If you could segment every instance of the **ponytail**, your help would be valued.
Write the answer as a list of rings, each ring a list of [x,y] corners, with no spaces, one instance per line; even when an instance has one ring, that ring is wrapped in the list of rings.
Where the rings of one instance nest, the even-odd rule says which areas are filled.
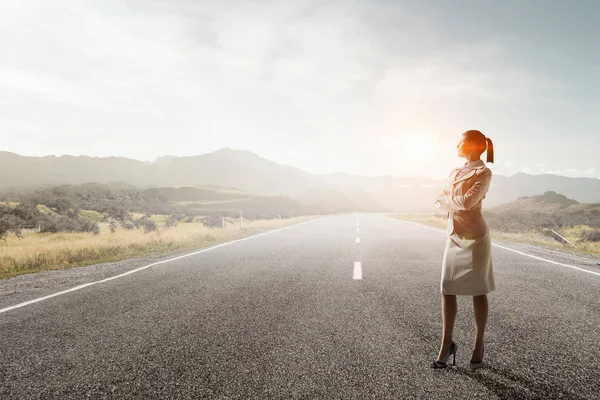
[[[487,162],[490,163],[494,163],[494,149],[492,141],[490,138],[486,138],[487,146]]]
[[[467,139],[472,142],[475,147],[473,152],[480,156],[487,150],[487,163],[494,163],[494,149],[493,144],[491,139],[487,138],[483,133],[478,130],[469,130],[463,133],[463,137]]]

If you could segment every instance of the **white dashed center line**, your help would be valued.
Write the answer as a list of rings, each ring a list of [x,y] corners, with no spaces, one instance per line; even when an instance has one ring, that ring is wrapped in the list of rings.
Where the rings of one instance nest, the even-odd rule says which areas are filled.
[[[353,279],[358,280],[362,280],[362,273],[361,262],[355,262],[354,265],[354,274]]]
[[[361,262],[356,261],[354,264],[354,268],[353,279],[356,280],[362,280],[362,269]],[[357,217],[356,222],[356,232],[358,233],[360,229],[360,219],[361,218]],[[361,238],[357,237],[355,242],[358,244],[359,242],[360,244],[360,239]]]

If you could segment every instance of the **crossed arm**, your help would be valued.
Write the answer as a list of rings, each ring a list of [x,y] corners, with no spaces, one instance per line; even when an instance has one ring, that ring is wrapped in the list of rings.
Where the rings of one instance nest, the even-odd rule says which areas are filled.
[[[490,170],[487,170],[478,176],[477,180],[469,190],[463,196],[454,196],[445,189],[442,192],[436,201],[436,205],[439,210],[444,212],[453,211],[470,210],[484,198],[490,186],[492,174]]]

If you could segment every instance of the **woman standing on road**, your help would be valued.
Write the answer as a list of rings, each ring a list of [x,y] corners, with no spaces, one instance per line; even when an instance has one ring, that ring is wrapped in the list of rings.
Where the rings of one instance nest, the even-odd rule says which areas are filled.
[[[438,209],[448,213],[448,237],[444,254],[441,283],[443,326],[442,344],[436,361],[431,363],[431,368],[444,368],[451,354],[454,366],[457,347],[453,340],[453,330],[457,312],[457,295],[473,296],[476,333],[475,342],[470,364],[472,370],[483,366],[482,361],[484,353],[484,335],[488,313],[487,294],[495,289],[491,252],[491,244],[489,228],[481,214],[482,202],[490,186],[492,175],[491,171],[480,158],[487,149],[487,162],[494,162],[493,142],[479,131],[470,129],[463,134],[457,147],[459,156],[467,160],[463,167],[451,171],[446,189],[442,191],[436,202]]]

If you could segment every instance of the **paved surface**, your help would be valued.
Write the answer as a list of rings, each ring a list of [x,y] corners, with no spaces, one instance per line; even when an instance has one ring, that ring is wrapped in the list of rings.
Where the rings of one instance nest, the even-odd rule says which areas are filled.
[[[473,312],[470,298],[460,297],[455,337],[458,347],[457,367],[434,371],[427,366],[436,356],[441,330],[439,283],[445,234],[381,215],[346,215],[331,217],[149,268],[142,271],[0,314],[0,399],[164,398],[267,399],[274,398],[341,399],[600,399],[600,276],[554,265],[495,247],[493,251],[497,290],[489,296],[490,308],[485,357],[488,367],[478,371],[468,371],[473,332]],[[1,308],[87,281],[111,275],[100,267],[91,267],[50,274],[24,278],[0,282]],[[556,254],[536,250],[538,256],[600,272],[600,266],[587,259],[558,259]],[[116,267],[117,273],[143,265],[143,259]],[[353,279],[356,261],[361,261],[363,279]]]

